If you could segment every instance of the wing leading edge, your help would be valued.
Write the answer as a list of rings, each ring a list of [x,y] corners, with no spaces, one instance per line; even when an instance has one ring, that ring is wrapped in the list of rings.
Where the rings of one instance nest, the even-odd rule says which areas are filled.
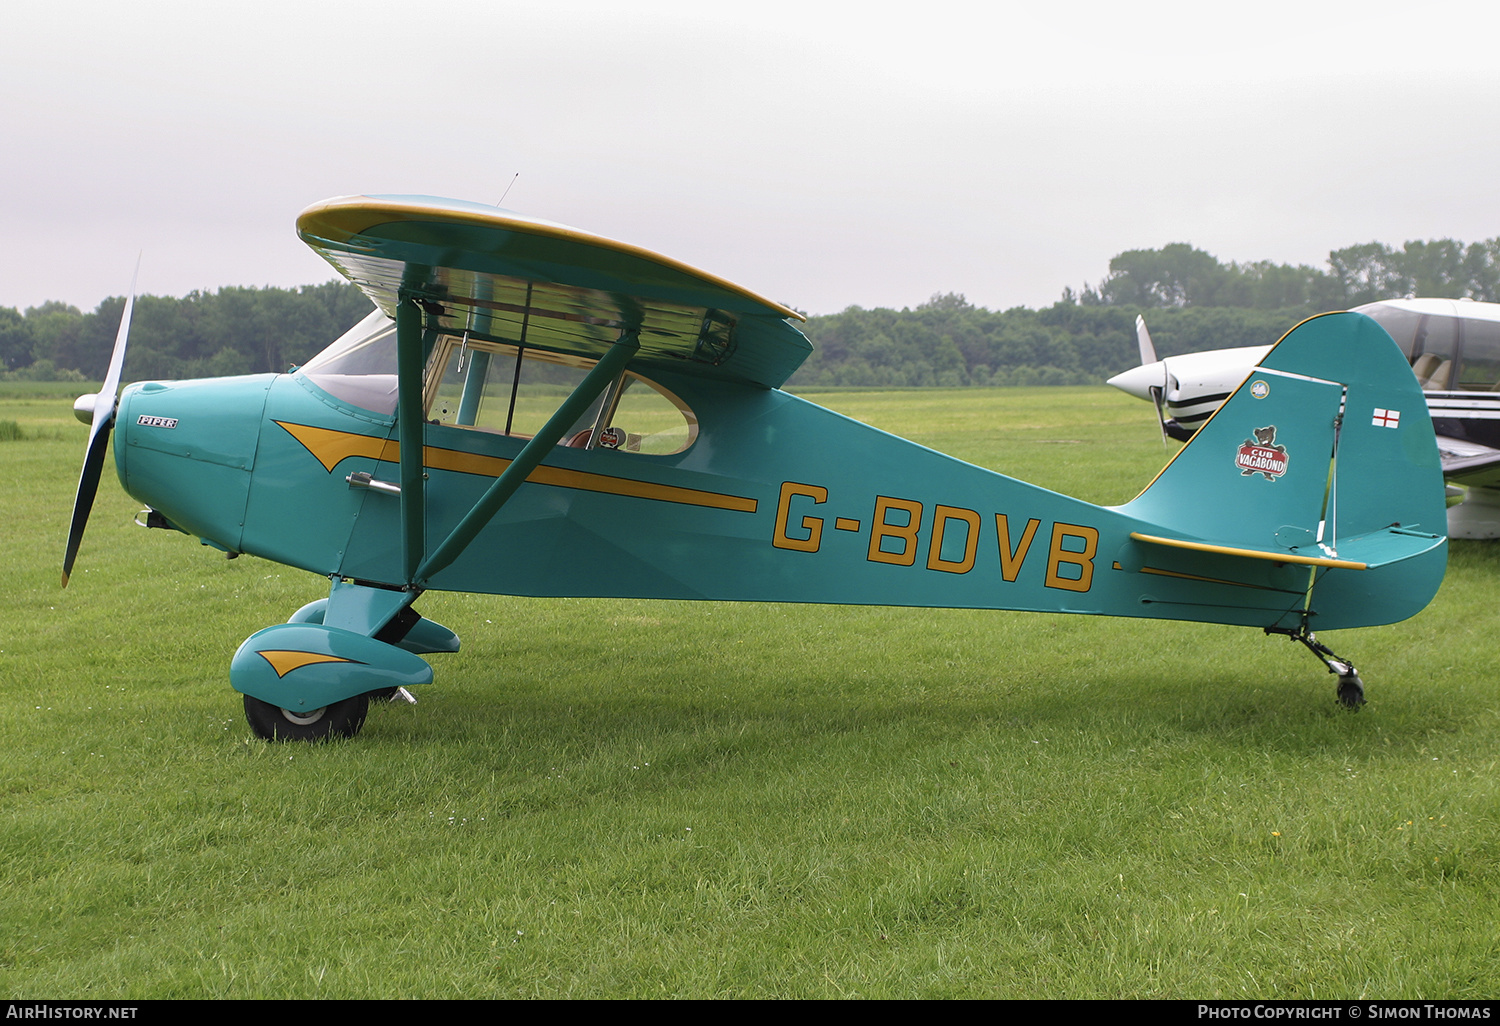
[[[655,253],[566,226],[483,205],[423,197],[355,196],[331,199],[307,208],[297,219],[299,237],[370,297],[388,315],[393,316],[401,294],[415,298],[426,312],[427,329],[599,359],[627,328],[639,331],[640,348],[631,365],[637,369],[656,368],[771,388],[780,386],[812,352],[810,343],[788,320],[800,315],[734,284]]]

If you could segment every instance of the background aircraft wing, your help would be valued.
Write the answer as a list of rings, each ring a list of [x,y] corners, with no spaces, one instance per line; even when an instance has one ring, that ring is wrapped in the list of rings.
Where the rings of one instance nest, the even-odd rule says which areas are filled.
[[[402,290],[422,301],[429,328],[599,360],[626,328],[638,328],[640,347],[631,367],[707,376],[770,388],[780,386],[811,353],[811,344],[787,319],[804,319],[798,313],[729,282],[653,252],[556,223],[481,204],[407,196],[351,196],[328,200],[308,208],[297,218],[298,236],[367,294],[388,316],[393,314]]]
[[[1500,487],[1500,450],[1474,442],[1438,435],[1437,442],[1445,479],[1452,483],[1473,487]]]

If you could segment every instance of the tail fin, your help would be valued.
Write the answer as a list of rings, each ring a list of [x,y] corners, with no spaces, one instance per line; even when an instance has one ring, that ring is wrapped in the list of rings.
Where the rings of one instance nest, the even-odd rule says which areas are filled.
[[[1318,629],[1400,620],[1425,607],[1441,580],[1446,558],[1446,515],[1441,467],[1424,397],[1401,352],[1378,324],[1360,314],[1338,313],[1313,317],[1290,330],[1141,495],[1120,510],[1149,524],[1143,541],[1322,567],[1317,584]]]

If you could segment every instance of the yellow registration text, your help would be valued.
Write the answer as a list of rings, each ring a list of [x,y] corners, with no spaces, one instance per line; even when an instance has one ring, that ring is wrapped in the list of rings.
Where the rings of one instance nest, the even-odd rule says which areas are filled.
[[[978,566],[999,572],[1003,582],[1015,583],[1029,562],[1042,521],[993,512],[994,541],[985,545],[986,521],[978,510],[878,494],[866,517],[833,516],[818,508],[830,503],[827,487],[790,481],[781,485],[772,544],[777,548],[817,554],[825,543],[825,529],[855,533],[869,532],[864,554],[867,562],[905,567],[921,566],[932,571],[966,575]],[[1099,538],[1099,530],[1086,525],[1056,522],[1050,525],[1043,583],[1046,587],[1085,593],[1091,588]]]

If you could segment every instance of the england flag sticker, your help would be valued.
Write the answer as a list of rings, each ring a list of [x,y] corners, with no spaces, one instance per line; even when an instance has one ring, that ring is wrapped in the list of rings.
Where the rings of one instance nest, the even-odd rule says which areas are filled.
[[[1399,424],[1400,411],[1375,408],[1373,412],[1372,426],[1392,428],[1397,428]]]

